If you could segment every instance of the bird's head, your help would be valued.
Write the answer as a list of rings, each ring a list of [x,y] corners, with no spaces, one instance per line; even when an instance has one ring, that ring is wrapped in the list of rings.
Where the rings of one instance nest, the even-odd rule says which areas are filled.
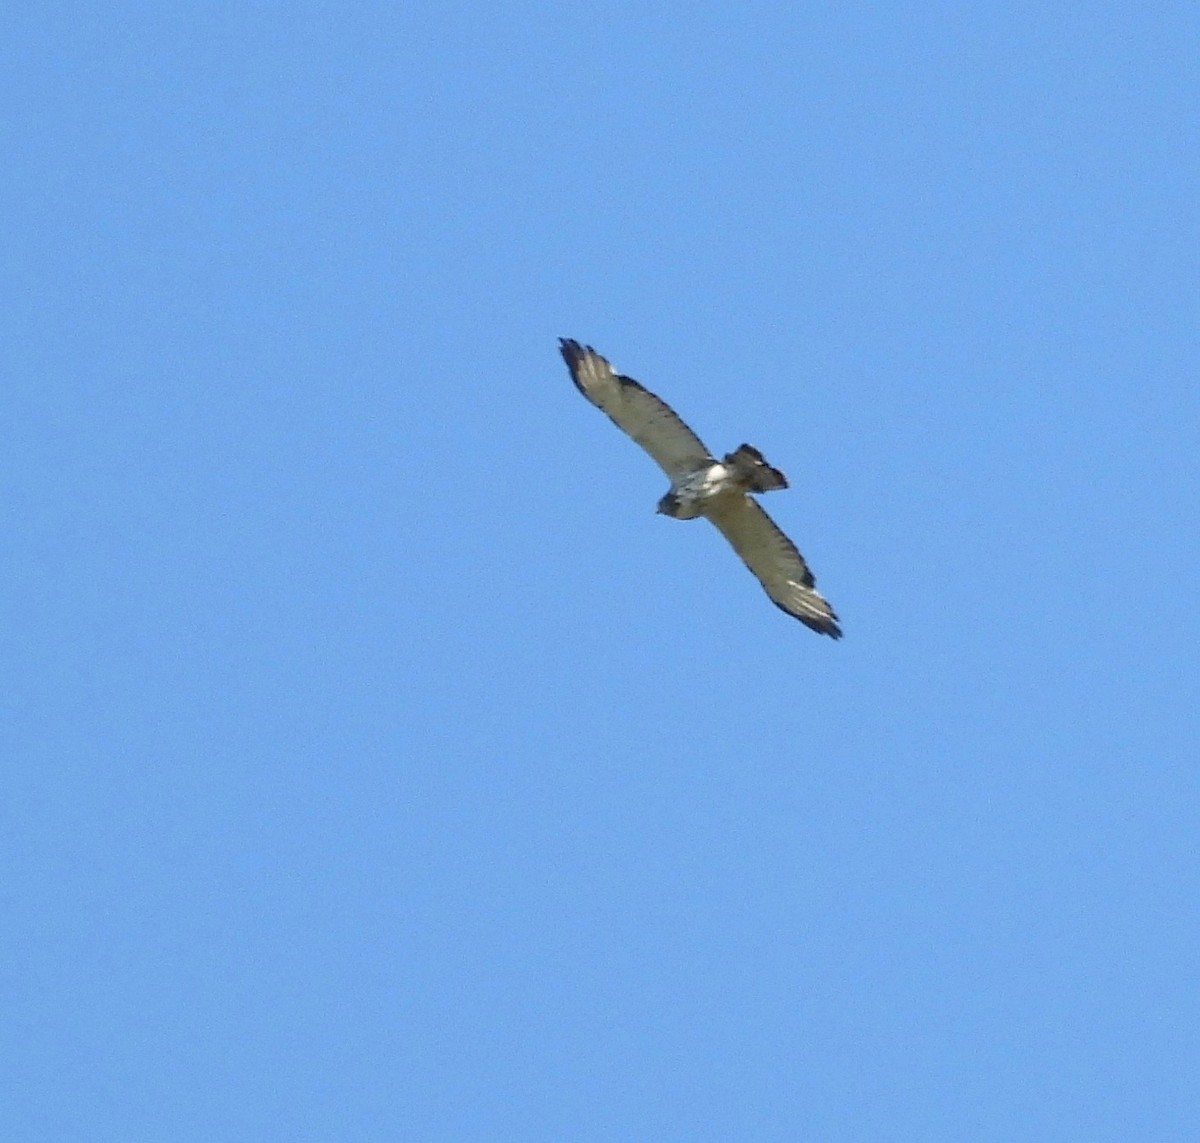
[[[677,516],[680,505],[680,501],[678,496],[674,491],[670,491],[660,499],[657,505],[656,512],[673,518]]]

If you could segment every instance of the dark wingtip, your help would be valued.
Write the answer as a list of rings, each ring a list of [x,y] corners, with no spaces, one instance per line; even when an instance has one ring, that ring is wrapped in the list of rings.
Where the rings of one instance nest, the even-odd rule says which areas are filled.
[[[834,640],[840,640],[843,636],[842,629],[834,619],[824,620],[813,620],[802,618],[801,622],[819,634],[825,635]]]
[[[785,614],[797,620],[816,633],[827,636],[835,640],[843,638],[843,632],[839,624],[837,615],[831,611],[827,617],[819,618],[797,615],[793,612],[772,598],[772,603]]]
[[[583,344],[571,338],[559,338],[560,350],[564,355],[568,352],[581,356],[588,354],[595,354],[597,353],[592,346]]]
[[[611,371],[611,366],[605,358],[589,345],[584,345],[573,339],[560,338],[560,352],[567,365],[576,388],[594,405],[598,402],[588,391],[580,374],[595,374],[597,370],[597,362],[601,374],[605,371]],[[623,383],[630,380],[619,376],[617,380]],[[590,358],[593,362],[588,366]]]
[[[825,635],[836,641],[841,639],[844,636],[842,630],[838,624],[832,620],[825,621],[801,619],[801,622],[819,634]]]
[[[586,346],[573,339],[567,338],[559,338],[561,354],[573,374],[578,366],[590,355],[601,356],[590,346]]]
[[[560,352],[569,370],[573,382],[578,390],[586,397],[587,393],[580,379],[579,374],[580,369],[587,356],[596,352],[589,347],[585,347],[573,339],[565,338],[559,338],[560,346]]]

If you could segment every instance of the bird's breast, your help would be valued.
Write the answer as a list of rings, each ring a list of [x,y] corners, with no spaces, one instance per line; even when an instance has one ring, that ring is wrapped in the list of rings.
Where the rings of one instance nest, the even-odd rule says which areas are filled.
[[[673,507],[669,514],[679,519],[691,519],[703,515],[708,502],[714,498],[735,489],[734,474],[725,464],[716,463],[683,478],[674,485],[670,495]]]

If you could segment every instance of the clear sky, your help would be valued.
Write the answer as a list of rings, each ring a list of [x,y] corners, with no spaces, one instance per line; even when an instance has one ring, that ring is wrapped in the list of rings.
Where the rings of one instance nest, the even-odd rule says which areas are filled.
[[[1200,1139],[1200,696],[1197,685],[1200,17],[1194,4],[401,3],[251,3],[12,4],[1,19],[4,495],[0,982],[0,1136],[20,1141],[991,1141]],[[668,399],[716,451],[752,442],[793,482],[764,503],[809,559],[847,634],[835,644],[776,611],[711,526],[655,516],[663,475],[571,387],[557,337],[584,340]]]

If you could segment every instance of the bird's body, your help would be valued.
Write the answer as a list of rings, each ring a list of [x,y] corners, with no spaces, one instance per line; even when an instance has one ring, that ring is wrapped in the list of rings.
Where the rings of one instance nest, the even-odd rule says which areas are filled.
[[[759,451],[746,443],[719,461],[668,405],[633,379],[617,374],[603,356],[573,340],[561,339],[561,350],[578,390],[645,449],[671,479],[671,487],[658,503],[659,513],[682,520],[706,517],[721,531],[776,605],[817,632],[839,639],[841,631],[832,608],[815,589],[815,581],[799,551],[750,495],[788,487],[785,475],[768,464]]]
[[[729,466],[719,463],[714,464],[681,477],[659,502],[658,512],[676,519],[687,520],[704,516],[707,507],[719,496],[738,495],[741,490]]]

